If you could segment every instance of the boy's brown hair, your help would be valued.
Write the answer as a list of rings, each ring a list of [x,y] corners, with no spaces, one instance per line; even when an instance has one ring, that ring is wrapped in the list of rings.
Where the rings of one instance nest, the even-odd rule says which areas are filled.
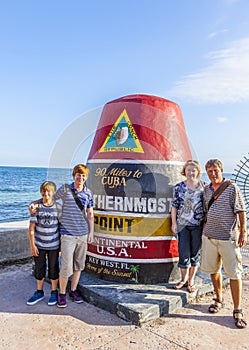
[[[76,174],[77,173],[82,174],[86,174],[88,178],[89,170],[89,169],[86,165],[82,164],[80,164],[76,165],[73,169],[73,173],[72,171],[73,178]]]

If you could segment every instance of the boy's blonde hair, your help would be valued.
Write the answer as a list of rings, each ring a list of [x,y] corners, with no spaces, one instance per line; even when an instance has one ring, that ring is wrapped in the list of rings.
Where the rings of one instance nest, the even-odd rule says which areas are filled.
[[[80,164],[76,165],[73,169],[73,173],[72,171],[73,178],[76,174],[77,173],[82,174],[86,174],[88,178],[89,171],[88,167],[86,165],[82,164]]]
[[[186,161],[181,172],[181,175],[186,176],[186,168],[188,165],[192,165],[193,166],[197,169],[198,173],[197,177],[199,177],[197,178],[201,177],[202,173],[200,165],[197,161],[193,160],[189,160],[187,161]]]
[[[55,195],[56,190],[56,186],[54,182],[48,181],[46,181],[42,183],[40,187],[40,193],[44,190],[49,190],[53,192]]]

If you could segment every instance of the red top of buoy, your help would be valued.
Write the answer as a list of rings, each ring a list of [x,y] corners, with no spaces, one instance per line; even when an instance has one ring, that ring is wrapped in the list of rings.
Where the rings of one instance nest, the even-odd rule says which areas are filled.
[[[183,161],[184,162],[192,157],[180,108],[178,104],[160,97],[141,94],[135,94],[122,97],[109,102],[104,106],[88,159],[121,159]]]

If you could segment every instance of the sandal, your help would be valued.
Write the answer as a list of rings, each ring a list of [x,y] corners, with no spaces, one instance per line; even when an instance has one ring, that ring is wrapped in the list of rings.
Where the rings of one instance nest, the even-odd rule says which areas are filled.
[[[241,317],[243,317],[243,314],[242,309],[237,309],[233,311],[233,317],[235,320],[235,326],[240,329],[242,329],[246,327],[247,326],[247,322],[242,318],[238,317],[235,317],[235,315],[241,314]]]
[[[218,304],[211,304],[208,309],[209,312],[214,314],[219,312],[220,310],[224,305],[223,301],[217,298],[212,299]]]
[[[188,284],[187,289],[189,293],[192,293],[196,291],[196,288],[194,284],[192,285]]]
[[[187,287],[188,286],[188,282],[182,281],[181,281],[177,283],[173,288],[178,290],[184,288],[182,287]]]

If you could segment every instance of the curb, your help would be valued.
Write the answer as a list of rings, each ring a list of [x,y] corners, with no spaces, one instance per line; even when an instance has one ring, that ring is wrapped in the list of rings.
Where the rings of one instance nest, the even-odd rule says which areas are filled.
[[[136,284],[118,284],[96,279],[83,272],[80,279],[78,287],[85,301],[118,316],[120,318],[139,326],[144,323],[152,320],[172,314],[176,310],[183,307],[187,304],[192,302],[202,295],[213,292],[213,286],[209,277],[198,272],[196,278],[196,292],[192,293],[187,292],[186,288],[177,291],[173,288],[173,284],[142,285]],[[223,285],[225,286],[229,284],[229,279],[224,276]],[[248,272],[248,266],[243,266],[244,273]]]

